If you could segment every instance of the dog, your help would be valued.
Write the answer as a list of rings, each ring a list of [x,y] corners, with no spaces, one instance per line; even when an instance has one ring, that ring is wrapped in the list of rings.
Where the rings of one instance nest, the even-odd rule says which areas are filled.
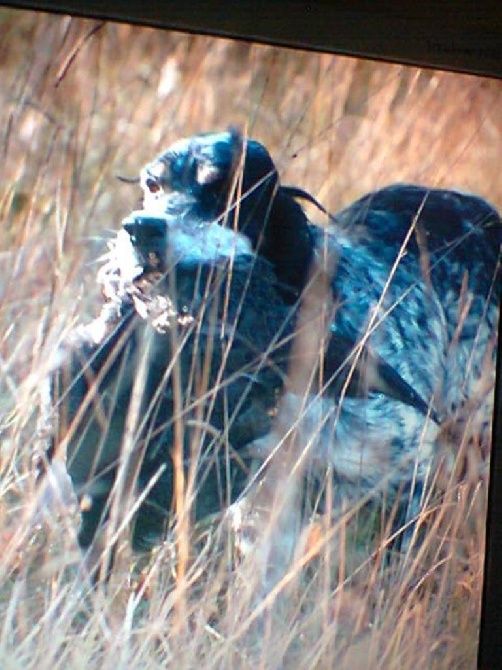
[[[62,452],[82,508],[81,546],[87,550],[110,512],[110,493],[116,488],[125,454],[132,455],[135,492],[138,497],[132,544],[147,549],[162,537],[173,511],[177,476],[184,472],[185,492],[198,517],[234,502],[244,491],[253,461],[267,459],[276,448],[273,421],[282,402],[296,408],[293,419],[298,443],[305,445],[309,470],[320,480],[329,467],[333,474],[336,504],[384,494],[390,502],[400,493],[407,501],[403,523],[420,511],[427,482],[441,454],[441,437],[445,425],[463,425],[490,441],[500,283],[501,218],[483,198],[455,191],[399,183],[369,194],[332,216],[301,188],[282,185],[274,161],[263,145],[233,130],[199,135],[178,141],[140,172],[144,208],[126,216],[97,276],[104,296],[101,316],[77,330],[62,344],[42,393],[42,414],[51,426],[47,460]],[[301,300],[312,278],[311,267],[332,258],[327,329],[306,397],[298,398],[286,382],[295,358],[293,343],[301,312]],[[302,199],[315,203],[328,218],[325,227],[311,223],[301,205]]]

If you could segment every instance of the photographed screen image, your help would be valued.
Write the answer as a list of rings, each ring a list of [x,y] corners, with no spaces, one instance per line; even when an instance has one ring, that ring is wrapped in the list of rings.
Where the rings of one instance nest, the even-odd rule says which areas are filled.
[[[135,25],[1,7],[0,12],[0,474],[0,667],[47,668],[475,668],[481,621],[501,278],[502,208],[502,81],[485,77]]]

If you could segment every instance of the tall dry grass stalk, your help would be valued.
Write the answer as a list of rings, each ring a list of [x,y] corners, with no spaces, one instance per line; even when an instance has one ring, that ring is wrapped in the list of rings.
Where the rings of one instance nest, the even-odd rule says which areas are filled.
[[[137,204],[138,191],[114,179],[117,174],[135,176],[141,166],[178,137],[234,125],[267,145],[286,183],[302,185],[333,211],[375,187],[399,181],[460,188],[484,196],[501,210],[502,84],[485,79],[145,29],[0,9],[0,176],[0,274],[0,525],[3,550],[0,562],[0,667],[5,668],[185,668],[284,667],[307,668],[470,668],[475,665],[483,567],[487,476],[480,476],[475,450],[470,449],[463,478],[452,476],[441,504],[430,512],[426,541],[405,559],[386,564],[382,545],[361,546],[362,510],[349,510],[337,526],[322,517],[308,529],[285,580],[291,583],[281,629],[260,628],[258,650],[249,651],[236,625],[220,629],[221,620],[251,619],[256,605],[251,595],[242,599],[228,526],[211,519],[196,527],[177,527],[183,570],[170,541],[128,573],[130,561],[119,560],[107,590],[90,591],[81,577],[76,539],[77,515],[67,499],[45,520],[36,515],[37,497],[32,475],[37,393],[55,347],[77,322],[96,313],[95,261],[104,250],[107,236]],[[368,519],[369,530],[381,524],[385,536],[387,520]],[[125,509],[116,508],[115,529],[120,529]],[[131,489],[126,477],[122,499],[130,498]],[[359,525],[358,537],[352,537],[355,517]]]

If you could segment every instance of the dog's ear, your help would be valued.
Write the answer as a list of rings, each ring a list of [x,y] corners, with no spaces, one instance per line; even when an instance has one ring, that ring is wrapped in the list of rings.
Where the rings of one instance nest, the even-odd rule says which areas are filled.
[[[222,171],[215,165],[209,161],[201,160],[197,162],[195,174],[196,181],[199,185],[203,186],[215,183],[222,178]]]

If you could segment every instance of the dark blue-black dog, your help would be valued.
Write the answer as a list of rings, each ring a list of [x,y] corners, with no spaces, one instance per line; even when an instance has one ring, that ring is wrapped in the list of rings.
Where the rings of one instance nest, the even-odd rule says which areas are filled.
[[[355,500],[369,493],[414,491],[415,503],[440,455],[443,426],[459,423],[488,440],[493,402],[494,362],[500,295],[500,252],[502,229],[499,214],[481,198],[457,192],[398,184],[367,195],[329,220],[325,229],[311,224],[298,201],[314,199],[300,189],[281,185],[274,163],[263,145],[232,132],[201,135],[179,141],[140,172],[145,206],[125,219],[98,278],[106,299],[100,319],[77,332],[63,347],[45,396],[47,407],[57,406],[58,426],[49,451],[64,443],[69,472],[79,495],[89,494],[79,541],[88,547],[103,516],[118,467],[146,332],[150,338],[134,443],[143,449],[138,469],[138,490],[146,493],[135,522],[136,545],[145,546],[163,532],[171,508],[173,485],[172,450],[180,424],[186,468],[195,472],[195,507],[201,515],[235,499],[245,484],[250,452],[268,454],[273,448],[270,428],[283,388],[299,306],[313,262],[328,254],[336,260],[331,286],[335,309],[317,373],[317,390],[307,398],[295,420],[298,437],[308,448],[310,466],[320,477],[329,465],[334,473],[337,498]]]

